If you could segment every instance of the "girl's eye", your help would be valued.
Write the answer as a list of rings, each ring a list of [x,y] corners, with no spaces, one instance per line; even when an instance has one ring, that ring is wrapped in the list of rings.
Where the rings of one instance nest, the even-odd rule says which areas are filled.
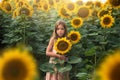
[[[59,28],[56,29],[59,30]]]
[[[57,28],[57,30],[64,30],[64,28]]]

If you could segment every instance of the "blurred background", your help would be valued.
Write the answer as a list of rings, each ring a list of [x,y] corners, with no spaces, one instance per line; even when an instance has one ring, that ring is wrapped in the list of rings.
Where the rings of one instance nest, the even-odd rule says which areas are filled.
[[[23,0],[0,0],[0,48],[1,52],[0,53],[6,48],[11,47],[15,47],[23,43],[26,47],[31,53],[37,62],[37,67],[39,74],[39,79],[37,80],[44,80],[45,74],[46,73],[40,70],[40,65],[44,64],[44,63],[49,61],[49,57],[47,57],[45,51],[54,28],[56,20],[62,19],[66,22],[68,30],[68,34],[71,31],[78,31],[81,35],[81,39],[75,44],[73,44],[72,48],[69,52],[71,56],[76,56],[80,58],[81,58],[81,62],[76,64],[72,64],[72,68],[70,71],[70,79],[73,80],[93,80],[93,75],[96,68],[104,58],[106,56],[112,52],[116,49],[119,49],[120,45],[120,33],[119,35],[120,29],[120,1],[118,0]]]

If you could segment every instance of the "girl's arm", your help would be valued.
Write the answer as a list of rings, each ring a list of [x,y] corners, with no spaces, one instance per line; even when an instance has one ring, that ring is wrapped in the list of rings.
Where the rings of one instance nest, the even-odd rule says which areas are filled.
[[[58,55],[52,51],[53,49],[54,40],[55,39],[51,38],[47,47],[46,51],[46,55],[49,56],[54,57],[58,57]]]

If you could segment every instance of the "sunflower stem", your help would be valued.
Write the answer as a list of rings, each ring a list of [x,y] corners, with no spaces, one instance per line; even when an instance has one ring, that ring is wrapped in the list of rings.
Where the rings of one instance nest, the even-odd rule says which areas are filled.
[[[95,51],[94,62],[95,62],[94,65],[95,63],[94,68],[94,73],[93,73],[95,76],[96,72],[95,74],[96,64],[97,62],[95,61],[97,60],[96,57],[97,55]]]
[[[24,40],[24,45],[26,43],[25,38],[25,25],[24,27],[24,38],[23,36]]]
[[[25,27],[26,29],[25,20],[25,16],[22,16],[23,22],[24,20],[23,32],[23,42],[25,45],[26,41],[25,37],[26,39],[26,37],[25,33],[26,35],[26,31]]]

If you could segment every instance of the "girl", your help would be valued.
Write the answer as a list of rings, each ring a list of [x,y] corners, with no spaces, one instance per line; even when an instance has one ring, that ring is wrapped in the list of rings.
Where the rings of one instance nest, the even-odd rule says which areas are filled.
[[[62,20],[58,20],[55,25],[55,29],[54,29],[52,37],[51,37],[48,45],[46,51],[46,55],[49,56],[50,56],[49,64],[50,63],[56,64],[55,63],[55,61],[52,61],[56,58],[59,58],[61,60],[68,60],[66,59],[68,58],[63,55],[56,54],[58,53],[53,49],[54,43],[58,38],[67,37],[67,28],[65,22]],[[56,73],[52,73],[54,74],[48,72],[47,74],[46,72],[46,80],[64,80],[64,76],[68,78],[65,80],[69,80],[69,76],[68,72],[64,73],[61,73],[57,72],[56,67],[55,69]]]

